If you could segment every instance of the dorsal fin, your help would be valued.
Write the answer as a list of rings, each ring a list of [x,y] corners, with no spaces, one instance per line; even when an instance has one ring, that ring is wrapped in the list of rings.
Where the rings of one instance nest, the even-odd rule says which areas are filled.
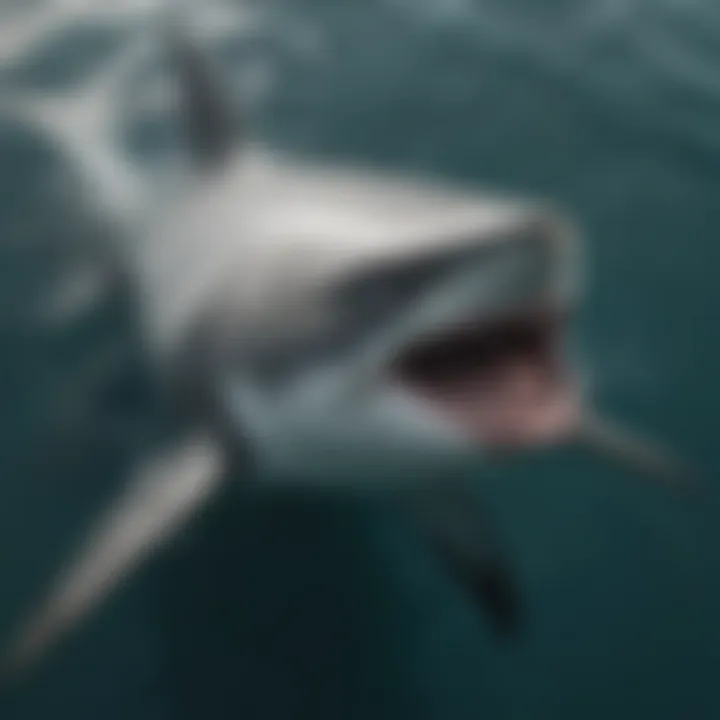
[[[172,68],[177,75],[179,87],[179,105],[187,141],[195,164],[200,168],[215,169],[228,159],[237,140],[237,126],[227,98],[209,60],[183,30],[173,23],[166,34]]]

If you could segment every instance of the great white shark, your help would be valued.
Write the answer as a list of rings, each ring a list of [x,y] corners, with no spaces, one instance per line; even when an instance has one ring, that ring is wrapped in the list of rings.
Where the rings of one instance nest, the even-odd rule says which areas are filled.
[[[118,500],[21,630],[6,656],[5,672],[16,672],[36,662],[158,548],[170,540],[229,477],[249,477],[259,467],[264,477],[286,482],[301,478],[336,484],[376,477],[432,480],[426,499],[412,506],[432,542],[502,631],[517,626],[517,593],[508,564],[468,496],[443,480],[450,463],[480,454],[487,457],[577,441],[598,447],[666,480],[676,480],[680,472],[662,450],[615,426],[592,410],[581,369],[569,345],[569,323],[582,297],[581,233],[575,222],[556,206],[425,178],[387,174],[363,168],[316,164],[259,146],[239,132],[236,114],[209,63],[187,35],[172,29],[165,40],[179,87],[179,107],[186,131],[187,161],[159,193],[139,184],[126,159],[100,130],[111,123],[119,67],[74,96],[57,99],[16,98],[5,107],[52,137],[80,170],[102,211],[137,221],[119,249],[139,301],[147,350],[184,419],[177,441],[141,464]]]

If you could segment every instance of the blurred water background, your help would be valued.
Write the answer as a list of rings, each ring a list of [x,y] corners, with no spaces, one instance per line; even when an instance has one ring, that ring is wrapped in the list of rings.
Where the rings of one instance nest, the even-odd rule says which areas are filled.
[[[503,468],[471,467],[517,560],[528,603],[528,633],[515,645],[499,647],[461,589],[453,585],[393,509],[378,498],[244,497],[233,488],[210,509],[176,550],[132,582],[26,686],[0,697],[0,716],[9,720],[159,718],[420,718],[450,720],[470,718],[637,718],[709,720],[720,717],[720,586],[718,532],[711,507],[693,508],[591,458],[558,452]],[[581,335],[602,404],[665,438],[712,475],[719,465],[720,346],[720,7],[712,0],[310,0],[234,3],[195,3],[210,48],[249,105],[249,124],[259,136],[283,148],[472,180],[554,198],[572,209],[589,231],[592,281]],[[91,210],[70,202],[73,168],[36,134],[4,122],[0,134],[0,630],[4,633],[122,482],[130,460],[165,429],[141,349],[131,295],[92,248],[101,228]],[[152,0],[6,0],[0,8],[1,83],[47,95],[83,88],[157,10]],[[142,103],[117,121],[128,152],[142,165],[169,149],[162,113]]]

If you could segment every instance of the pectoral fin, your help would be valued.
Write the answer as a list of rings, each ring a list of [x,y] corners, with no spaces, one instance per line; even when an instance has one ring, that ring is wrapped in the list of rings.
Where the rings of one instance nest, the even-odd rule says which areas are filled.
[[[588,412],[583,419],[578,430],[578,438],[582,443],[614,460],[622,463],[673,490],[699,492],[702,486],[697,474],[678,462],[665,448],[642,437],[637,433],[595,413]]]
[[[513,567],[485,513],[469,488],[448,487],[440,486],[431,493],[423,496],[415,504],[415,516],[423,534],[451,574],[471,596],[480,609],[489,619],[494,631],[501,637],[511,637],[520,631],[522,623],[522,598]]]
[[[195,437],[142,466],[127,489],[91,535],[79,555],[60,575],[53,590],[20,632],[14,645],[6,656],[1,668],[4,676],[16,675],[37,661],[68,633],[87,618],[91,613],[120,583],[155,551],[174,536],[190,518],[217,490],[224,476],[223,457],[220,446],[207,437]]]

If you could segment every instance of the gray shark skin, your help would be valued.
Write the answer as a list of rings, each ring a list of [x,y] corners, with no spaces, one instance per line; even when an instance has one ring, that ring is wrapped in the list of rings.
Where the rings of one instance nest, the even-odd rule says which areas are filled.
[[[488,612],[497,630],[510,633],[518,626],[519,600],[508,564],[484,523],[472,521],[474,510],[465,495],[450,495],[440,480],[449,464],[487,449],[462,419],[477,412],[453,401],[451,415],[408,382],[398,367],[415,346],[469,322],[485,326],[524,315],[570,313],[579,300],[579,236],[572,222],[552,206],[424,179],[384,176],[367,169],[313,165],[238,140],[236,124],[199,52],[187,39],[173,31],[168,47],[179,78],[191,160],[183,179],[167,191],[151,195],[106,143],[86,140],[111,117],[117,68],[83,96],[64,103],[17,102],[18,112],[52,135],[88,177],[88,184],[118,217],[134,216],[142,230],[130,233],[121,249],[141,307],[147,349],[186,419],[184,436],[142,465],[128,484],[127,492],[102,520],[10,648],[4,668],[9,675],[31,667],[141,563],[174,536],[229,475],[228,468],[260,466],[268,478],[293,483],[300,477],[335,484],[369,477],[436,478],[430,500],[417,515],[426,538]],[[567,411],[574,418],[550,422],[573,426],[557,440],[584,436],[580,399]],[[542,428],[541,438],[524,445],[554,443],[555,431]],[[610,451],[617,443],[598,431],[591,434]],[[633,442],[625,442],[623,454],[633,460]],[[138,209],[149,196],[153,212]],[[429,354],[424,353],[422,373],[428,373]],[[653,468],[668,472],[669,460]]]

